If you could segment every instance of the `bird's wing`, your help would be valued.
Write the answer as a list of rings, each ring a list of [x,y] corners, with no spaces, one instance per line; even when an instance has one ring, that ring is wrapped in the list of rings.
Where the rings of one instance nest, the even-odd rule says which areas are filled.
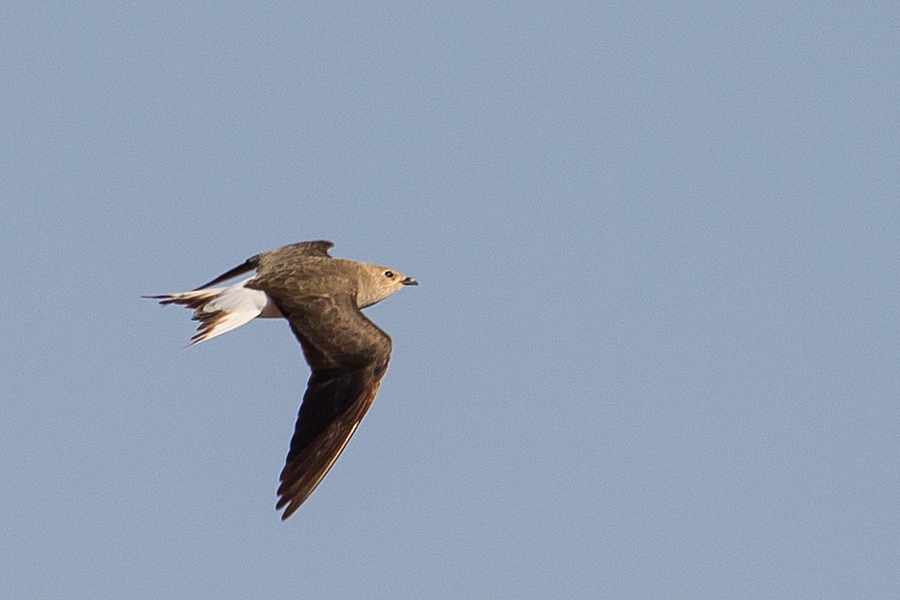
[[[312,241],[310,242],[300,242],[258,254],[248,259],[243,263],[194,290],[199,291],[259,268],[261,259],[265,261],[281,257],[288,254],[294,257],[306,256],[326,258],[330,258],[328,251],[334,244],[328,241]]]
[[[276,509],[285,509],[281,519],[287,519],[312,492],[335,462],[373,401],[389,361],[391,350],[391,339],[359,311],[352,295],[343,293],[327,297],[290,298],[287,302],[275,297],[276,303],[289,322],[302,347],[306,360],[313,369],[299,412],[285,465],[280,477]]]

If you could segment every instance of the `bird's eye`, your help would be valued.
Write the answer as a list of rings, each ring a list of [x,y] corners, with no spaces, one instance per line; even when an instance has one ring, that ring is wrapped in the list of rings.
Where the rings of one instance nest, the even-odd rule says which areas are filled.
[[[391,279],[394,278],[394,274],[392,271],[388,270],[389,271],[385,271],[384,274],[386,277]]]

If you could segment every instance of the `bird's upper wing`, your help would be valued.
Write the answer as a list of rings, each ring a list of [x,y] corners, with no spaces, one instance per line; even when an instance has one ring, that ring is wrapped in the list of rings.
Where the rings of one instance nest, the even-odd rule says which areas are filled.
[[[198,291],[259,268],[261,263],[277,262],[287,256],[294,257],[308,256],[313,257],[330,258],[328,251],[334,244],[328,241],[310,241],[297,243],[261,253],[248,259],[243,263],[194,290]]]
[[[282,519],[289,517],[314,490],[338,457],[373,401],[389,361],[391,350],[391,339],[358,310],[353,295],[341,293],[333,296],[273,297],[299,341],[312,372],[299,412],[285,465],[281,474],[276,509],[285,508]]]

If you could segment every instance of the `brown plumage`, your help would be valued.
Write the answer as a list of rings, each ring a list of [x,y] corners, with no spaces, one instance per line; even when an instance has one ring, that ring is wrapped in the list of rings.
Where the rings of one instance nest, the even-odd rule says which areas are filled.
[[[360,310],[385,298],[407,285],[417,285],[416,281],[384,267],[329,257],[328,250],[334,245],[324,240],[294,244],[259,254],[193,291],[150,297],[160,299],[162,304],[178,304],[194,310],[194,319],[201,322],[191,344],[207,340],[241,325],[256,317],[282,317],[287,319],[312,370],[299,412],[285,465],[281,474],[276,509],[285,509],[281,519],[289,517],[312,492],[337,459],[375,398],[390,359],[392,344],[390,337],[364,316]],[[215,288],[211,286],[255,270],[256,276],[227,287]]]

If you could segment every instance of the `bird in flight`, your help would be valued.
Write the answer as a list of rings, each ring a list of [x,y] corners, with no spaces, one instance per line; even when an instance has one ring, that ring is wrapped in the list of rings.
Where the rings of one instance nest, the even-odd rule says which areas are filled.
[[[256,318],[286,318],[299,343],[312,372],[301,404],[285,465],[281,473],[276,510],[284,509],[282,521],[293,514],[317,486],[337,459],[375,398],[390,358],[392,347],[391,338],[360,312],[417,281],[385,267],[331,257],[327,251],[334,245],[327,241],[309,241],[290,245],[261,253],[193,291],[144,297],[160,300],[161,305],[176,304],[192,309],[199,326],[189,346],[207,340],[234,329]],[[255,270],[254,276],[225,287],[213,287],[223,282]]]

